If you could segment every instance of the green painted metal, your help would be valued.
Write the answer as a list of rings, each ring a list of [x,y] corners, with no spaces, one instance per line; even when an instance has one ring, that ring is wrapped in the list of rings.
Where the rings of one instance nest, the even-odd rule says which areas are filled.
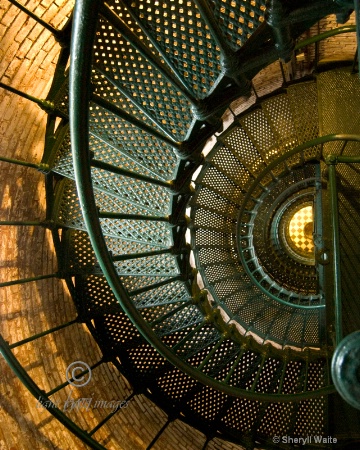
[[[8,345],[0,334],[0,343],[1,353],[15,374],[25,386],[28,390],[41,404],[46,406],[47,410],[61,423],[76,436],[93,449],[100,450],[105,450],[105,448],[95,440],[84,430],[79,427],[59,409],[57,408],[55,404],[50,401],[49,396],[44,393],[37,385],[28,374],[11,351]]]
[[[164,315],[159,317],[151,322],[151,326],[153,327],[158,324],[159,324],[169,317],[171,317],[179,312],[188,306],[192,304],[192,301],[189,300],[189,301],[182,302],[181,304],[172,310],[168,313]]]
[[[101,263],[106,269],[105,273],[110,281],[114,290],[118,294],[118,299],[126,305],[126,310],[133,313],[129,315],[137,320],[134,322],[138,322],[137,318],[139,318],[139,325],[144,335],[151,339],[152,336],[150,331],[146,330],[146,326],[141,321],[139,316],[135,317],[136,313],[133,308],[127,297],[127,293],[116,279],[112,268],[109,262],[110,256],[107,252],[103,243],[95,242],[95,240],[101,241],[101,228],[96,224],[93,226],[89,226],[90,234],[92,238],[94,247],[95,247],[97,254],[101,254],[104,258]],[[81,146],[81,151],[85,150],[84,154],[79,156],[79,153],[75,154],[75,165],[77,165],[77,177],[83,193],[80,194],[82,207],[83,207],[85,218],[88,224],[91,220],[96,222],[96,209],[89,205],[89,202],[85,200],[84,192],[87,192],[87,196],[91,191],[90,172],[89,174],[86,169],[80,169],[80,162],[88,161],[87,151],[85,141],[87,139],[86,135],[82,141],[76,138],[74,130],[72,134],[75,138],[75,148],[80,148]],[[81,122],[79,110],[80,104],[83,108],[87,103],[87,98],[80,94],[82,100],[78,100],[78,105],[72,104],[73,116],[74,123],[85,125],[85,127],[78,129],[86,130],[87,121]],[[156,347],[160,348],[163,354],[169,356],[167,349],[162,346],[160,342],[155,340]],[[78,75],[83,72],[75,67],[74,71],[79,70]],[[90,18],[82,16],[85,22]],[[72,88],[79,89],[79,86],[76,88],[74,83]],[[79,46],[80,49],[84,50],[84,46]],[[84,181],[84,176],[89,179]],[[78,63],[78,57],[74,64]],[[77,77],[75,73],[73,80]],[[84,186],[90,189],[86,190]],[[91,32],[87,37],[91,36]],[[207,383],[207,379],[203,378]],[[78,143],[82,144],[79,147]],[[77,118],[74,117],[78,114]],[[75,112],[77,107],[77,113]],[[86,166],[86,162],[83,166]],[[97,236],[96,240],[94,236]],[[79,43],[78,39],[77,43]],[[197,374],[198,378],[199,374]]]
[[[305,47],[324,40],[331,37],[341,34],[353,32],[356,32],[356,26],[352,25],[347,25],[345,26],[336,28],[325,32],[300,41],[295,44],[294,50],[298,50]]]
[[[213,10],[207,2],[203,0],[195,0],[197,7],[210,30],[211,34],[220,50],[223,59],[225,64],[225,60],[230,60],[234,58],[233,51],[224,37],[222,33],[220,28],[219,23],[215,18]]]
[[[309,373],[309,360],[308,356],[309,352],[309,349],[306,350],[306,356],[307,354],[305,361],[306,362],[305,366],[304,381],[304,386],[307,386]]]
[[[270,0],[267,7],[266,14],[266,19],[268,24],[272,27],[274,35],[275,42],[275,46],[278,52],[280,59],[285,62],[289,62],[295,45],[291,35],[290,26],[290,22],[287,21],[288,12],[285,7],[283,2],[280,0]]]
[[[184,277],[183,275],[179,275],[177,276],[171,277],[163,281],[146,286],[142,288],[135,289],[129,292],[127,296],[136,296],[143,293],[147,292],[159,287],[164,286],[178,280],[182,281]]]
[[[280,393],[282,392],[283,385],[286,372],[286,367],[288,363],[289,359],[288,350],[285,350],[285,352],[283,364],[282,371],[277,392]]]
[[[54,273],[54,274],[43,275],[32,277],[15,280],[11,281],[5,282],[0,283],[0,288],[15,285],[27,283],[52,278],[60,278],[62,274],[58,273]]]
[[[75,22],[73,45],[73,52],[78,55],[73,62],[70,73],[70,101],[72,142],[74,150],[74,165],[79,192],[80,202],[82,206],[84,217],[94,249],[104,272],[118,300],[131,319],[145,338],[149,340],[162,355],[178,367],[205,384],[233,395],[260,400],[279,401],[293,401],[297,399],[314,397],[333,391],[333,387],[329,386],[315,391],[308,391],[304,393],[285,395],[255,393],[242,389],[237,388],[216,380],[202,373],[177,357],[153,332],[141,316],[135,306],[130,300],[116,273],[106,246],[97,217],[97,208],[93,198],[88,195],[93,191],[90,176],[88,138],[85,132],[80,133],[76,130],[88,130],[88,109],[83,107],[90,100],[87,88],[89,82],[90,70],[91,65],[88,48],[91,47],[91,41],[95,27],[96,11],[85,10],[87,2],[81,1],[77,4],[77,11],[74,18]],[[91,9],[91,1],[87,6]]]
[[[101,4],[99,10],[100,14],[108,20],[120,34],[122,34],[142,55],[156,69],[171,83],[181,92],[184,97],[196,107],[197,105],[197,101],[187,90],[183,88],[183,85],[178,83],[177,79],[173,75],[162,63],[160,58],[152,52],[144,44],[128,26],[128,25],[119,18],[108,6]]]
[[[352,156],[336,155],[329,155],[325,160],[326,163],[330,165],[341,163],[345,163],[349,164],[354,163],[360,163],[360,156],[356,155]],[[350,140],[358,141],[358,139],[352,139]]]
[[[112,259],[115,263],[117,261],[122,261],[135,259],[140,258],[144,258],[152,256],[167,254],[175,252],[173,248],[167,248],[167,249],[151,251],[147,252],[138,253],[124,254],[120,255],[112,256]]]
[[[143,162],[138,161],[134,156],[129,153],[125,153],[123,148],[119,145],[115,145],[103,136],[100,136],[95,133],[91,133],[92,137],[96,137],[100,142],[105,144],[111,150],[115,153],[115,151],[127,158],[127,162],[138,168],[139,172],[143,172],[148,173],[150,178],[158,178],[166,182],[167,173],[159,174],[154,167],[145,166]],[[92,151],[94,155],[94,160],[96,160],[97,152],[93,151],[93,146],[91,146]],[[71,151],[70,156],[71,158]],[[132,173],[132,171],[129,172]]]
[[[94,167],[105,170],[109,172],[115,173],[119,175],[123,175],[132,178],[150,183],[155,185],[162,186],[168,188],[172,188],[172,183],[160,180],[143,175],[139,173],[135,173],[123,168],[98,160],[92,159],[91,162],[92,167]]]
[[[291,150],[285,153],[267,165],[267,166],[255,179],[245,195],[239,214],[239,219],[244,215],[246,206],[251,198],[254,191],[264,178],[279,165],[297,154],[303,155],[304,150],[321,145],[327,142],[340,141],[349,141],[360,142],[360,136],[348,134],[339,135],[329,135],[320,137],[304,143],[297,146]],[[270,292],[265,288],[262,285],[256,278],[248,267],[246,258],[240,245],[239,244],[238,249],[243,265],[247,273],[255,285],[264,293],[272,299],[284,304],[288,304],[287,302]],[[301,305],[292,304],[293,307],[302,309],[308,307]],[[313,307],[317,308],[324,308],[325,304],[320,304]],[[238,227],[242,226],[241,218],[238,222]],[[337,159],[342,158],[348,158],[340,155]],[[237,233],[241,236],[240,229]],[[323,156],[319,155],[319,161]]]
[[[95,427],[89,432],[88,431],[89,436],[91,436],[96,433],[99,429],[111,419],[121,408],[116,408],[114,411],[109,414]],[[133,393],[129,396],[128,396],[126,400],[124,400],[124,402],[125,404],[129,402],[135,395],[135,393]]]
[[[72,383],[75,379],[71,378],[69,380],[59,385],[45,394],[48,398],[54,394],[70,384],[71,381]],[[104,359],[101,359],[101,360],[91,366],[90,365],[90,371],[92,371],[97,367],[104,363]],[[90,372],[89,371],[88,369],[86,369],[81,372],[75,375],[80,379],[83,375],[85,375]]]
[[[0,161],[6,162],[17,165],[33,168],[43,172],[46,172],[50,170],[50,167],[46,164],[39,164],[28,162],[6,157],[0,156]]]
[[[265,348],[264,352],[261,356],[261,360],[259,366],[259,368],[256,375],[251,387],[251,391],[255,392],[255,390],[258,386],[258,383],[260,379],[261,374],[265,364],[267,357],[266,351],[267,349]]]
[[[334,308],[334,324],[335,340],[334,345],[338,346],[343,337],[342,314],[342,303],[341,280],[340,244],[339,226],[338,207],[338,197],[336,177],[336,168],[335,164],[328,164],[329,176],[329,191],[330,199],[331,221],[332,247],[333,273],[333,282],[334,292],[333,296]]]
[[[134,125],[158,139],[168,144],[172,147],[177,150],[182,150],[184,144],[173,140],[167,136],[160,133],[155,129],[150,127],[146,124],[127,113],[114,104],[106,100],[95,94],[92,94],[92,101],[98,105],[113,113],[119,117],[125,120]]]
[[[135,8],[132,7],[132,2],[128,0],[121,0],[126,5],[128,12],[134,21],[138,24],[142,31],[145,35],[150,41],[153,46],[159,53],[166,64],[171,70],[177,79],[183,86],[189,92],[189,87],[181,75],[175,63],[171,60],[170,56],[159,43],[158,36],[154,36],[146,25],[141,19],[139,14],[135,12]],[[194,97],[193,103],[196,101]]]
[[[236,395],[246,398],[251,398],[257,401],[264,401],[264,399],[269,399],[266,401],[274,401],[277,399],[280,401],[297,401],[303,398],[310,398],[310,394],[306,393],[291,395],[287,397],[282,392],[281,387],[278,392],[279,396],[262,395],[256,391],[257,385],[261,375],[261,370],[257,372],[256,379],[252,386],[254,396],[248,391],[239,389],[235,390],[230,388],[229,384],[231,377],[235,370],[244,352],[240,351],[235,362],[232,366],[232,370],[227,375],[224,383],[214,382],[211,377],[201,376],[198,371],[192,369],[187,363],[179,362],[177,355],[171,355],[166,347],[159,341],[155,340],[157,346],[165,357],[169,357],[186,372],[191,373],[198,379],[214,388],[219,389],[231,394],[236,391]],[[100,244],[100,250],[107,258],[113,262],[132,259],[136,259],[168,253],[172,253],[172,249],[167,249],[151,252],[144,252],[136,254],[113,256],[102,249]],[[137,214],[121,214],[113,213],[122,218],[144,220],[155,220],[166,221],[165,217],[149,216]],[[198,367],[199,370],[204,368],[211,358],[227,339],[223,335],[221,338],[210,351],[208,355]],[[89,208],[87,202],[82,201],[82,206],[89,216],[87,220],[92,220],[96,221],[97,217],[101,217],[104,212],[99,214],[95,209]],[[128,293],[120,283],[116,284],[114,280],[114,286],[120,287],[117,293],[125,303],[129,302],[128,297]],[[160,324],[164,317],[170,317],[184,309],[185,307],[185,302],[167,314],[158,318],[160,319],[155,322]],[[323,393],[331,392],[331,386],[327,386],[326,389],[321,390],[311,394],[314,397]],[[141,332],[151,341],[155,337],[150,329]],[[138,290],[131,292],[131,296],[149,292],[146,287],[144,290]],[[110,415],[89,433],[92,434],[99,429],[102,424],[113,415]],[[175,278],[170,281],[151,285],[150,289],[154,291],[154,286],[165,286],[167,282],[171,283]],[[87,107],[87,99],[82,98],[82,102],[80,106],[84,111]],[[304,387],[306,389],[307,385],[307,381],[308,365],[306,365]],[[262,357],[261,368],[263,368],[267,360],[264,354]],[[281,377],[283,383],[285,375],[286,362]],[[152,184],[156,184],[152,178],[145,180]],[[217,317],[211,317],[211,321],[217,324]],[[142,322],[139,328],[144,329],[146,328]],[[99,234],[101,241],[101,229],[98,228]],[[181,145],[180,149],[186,148],[186,145]],[[186,306],[190,305],[193,301],[188,301]],[[265,191],[267,186],[260,185]],[[83,18],[87,20],[88,16],[85,14]],[[259,315],[267,309],[263,308]],[[168,188],[170,183],[163,186]],[[131,305],[127,307],[131,312]],[[136,323],[141,320],[135,318]],[[124,172],[122,175],[127,176]],[[89,190],[86,195],[90,194]],[[153,326],[154,322],[150,324]],[[103,170],[109,170],[105,168]],[[270,175],[273,176],[272,172]],[[88,159],[86,164],[88,164]]]
[[[61,117],[65,118],[66,116],[64,113],[57,109],[53,103],[47,100],[45,100],[39,99],[26,93],[0,82],[0,87],[10,92],[14,93],[35,103],[43,110],[48,113],[55,113],[60,117]]]
[[[239,68],[241,65],[241,61],[233,49],[229,40],[225,37],[220,25],[222,21],[217,17],[215,15],[215,8],[207,2],[203,0],[194,0],[197,6],[211,33],[211,35],[215,41],[220,51],[221,57],[221,63],[226,75],[234,79],[237,84],[245,91],[250,91],[250,81],[245,76],[239,72]],[[196,112],[200,118],[203,118],[201,111]]]
[[[212,349],[211,349],[207,355],[203,360],[198,367],[198,370],[203,370],[203,369],[211,360],[215,354],[221,346],[223,344],[224,340],[228,338],[228,336],[224,335],[223,334]]]
[[[173,351],[177,351],[182,347],[189,341],[187,340],[192,338],[196,333],[202,329],[207,322],[207,320],[206,318],[200,323],[192,330],[190,332],[188,335],[176,343],[172,348]]]
[[[229,383],[235,371],[238,366],[243,355],[246,350],[246,346],[244,343],[240,350],[238,355],[236,358],[224,380],[225,383]]]
[[[150,450],[155,444],[158,440],[161,435],[166,429],[173,420],[172,418],[168,418],[166,422],[164,424],[160,429],[156,435],[152,440],[148,446],[147,445],[146,450]]]
[[[162,135],[167,137],[167,138],[175,141],[174,135],[167,130],[159,120],[157,120],[156,116],[150,114],[146,109],[141,102],[137,101],[131,94],[132,94],[125,89],[117,78],[113,79],[109,76],[109,74],[100,67],[95,66],[97,71],[98,71],[124,95],[128,99],[131,101],[135,108],[139,110],[149,119],[156,129],[152,129],[151,134],[161,131]],[[149,129],[145,123],[138,121],[139,127],[145,131]],[[113,109],[112,111],[119,117],[125,118],[125,116],[121,116],[119,109],[117,112]],[[129,123],[134,118],[129,114],[128,119]],[[106,109],[110,111],[110,106]]]
[[[99,214],[99,218],[121,219],[126,220],[133,220],[150,221],[169,222],[169,217],[153,216],[148,215],[130,214],[117,213],[113,212],[103,211],[99,211],[98,216]]]

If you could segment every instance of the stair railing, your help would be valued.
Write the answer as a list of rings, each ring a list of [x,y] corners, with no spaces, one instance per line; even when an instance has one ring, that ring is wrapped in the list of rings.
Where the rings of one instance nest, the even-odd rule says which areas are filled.
[[[96,2],[89,2],[85,0],[81,0],[77,3],[74,18],[74,34],[72,44],[72,51],[73,57],[70,72],[70,113],[71,133],[75,174],[79,197],[84,218],[91,242],[100,265],[116,297],[124,311],[141,333],[155,348],[159,353],[181,370],[208,386],[222,391],[227,394],[262,401],[292,401],[324,395],[333,391],[333,386],[329,385],[312,391],[290,394],[276,394],[257,392],[254,385],[251,390],[237,387],[211,377],[200,370],[207,364],[207,360],[203,361],[199,368],[193,366],[184,360],[180,356],[185,340],[181,339],[170,349],[154,331],[149,323],[145,321],[119,278],[104,238],[98,211],[93,194],[93,189],[91,175],[91,161],[88,138],[89,120],[90,82],[92,41],[94,37],[97,17]],[[216,320],[217,313],[212,313],[190,331],[189,337],[195,335],[209,322]],[[319,142],[311,142],[312,146],[322,143],[321,138]]]

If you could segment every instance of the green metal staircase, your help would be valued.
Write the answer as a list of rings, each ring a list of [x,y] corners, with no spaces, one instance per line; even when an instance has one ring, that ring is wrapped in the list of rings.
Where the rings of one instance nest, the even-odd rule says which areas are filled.
[[[335,391],[329,370],[335,342],[341,338],[339,329],[329,329],[333,315],[344,324],[344,335],[360,328],[359,319],[349,319],[355,307],[356,276],[349,269],[344,272],[351,278],[343,289],[345,298],[342,310],[346,320],[339,319],[332,289],[333,265],[329,265],[328,178],[328,156],[360,156],[359,122],[348,117],[355,117],[360,99],[360,82],[349,68],[327,71],[303,79],[281,80],[282,88],[259,99],[250,81],[263,68],[294,51],[293,41],[325,14],[344,11],[335,2],[294,5],[284,2],[269,2],[266,15],[264,2],[149,2],[124,0],[103,4],[79,2],[74,20],[70,82],[70,122],[68,117],[69,73],[65,68],[69,53],[65,46],[48,100],[52,106],[41,169],[47,171],[48,215],[57,249],[61,276],[67,280],[78,312],[78,321],[86,323],[103,354],[102,362],[112,362],[132,383],[136,394],[144,393],[166,412],[170,422],[177,417],[204,432],[208,441],[217,436],[250,448],[289,446],[274,443],[273,436],[331,436],[330,424],[335,412],[332,400]],[[358,239],[351,224],[357,218],[358,162],[338,171],[341,182],[339,197],[342,266],[358,269]],[[303,257],[290,249],[285,228],[296,211],[311,204],[316,219],[313,254]],[[91,447],[102,448],[91,439],[97,429],[82,437]],[[226,111],[232,122],[224,131],[221,118]],[[233,113],[231,102],[244,105],[242,114]],[[348,435],[359,440],[356,428],[349,424]],[[3,342],[4,353],[11,359],[8,346]]]

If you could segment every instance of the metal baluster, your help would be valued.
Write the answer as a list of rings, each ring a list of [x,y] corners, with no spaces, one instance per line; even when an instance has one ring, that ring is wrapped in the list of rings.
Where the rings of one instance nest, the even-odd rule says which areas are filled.
[[[48,165],[44,164],[38,164],[25,161],[23,161],[11,158],[0,156],[0,161],[22,166],[33,168],[44,172],[49,170],[50,168]]]
[[[207,320],[204,320],[200,323],[192,330],[182,339],[176,344],[172,347],[172,349],[175,353],[176,352],[183,346],[199,331],[207,324]]]
[[[0,82],[0,87],[8,91],[18,95],[26,99],[31,101],[36,104],[43,110],[47,113],[49,114],[53,113],[59,116],[60,117],[67,119],[67,115],[65,114],[61,111],[57,109],[53,103],[47,100],[45,100],[39,99],[26,93]]]
[[[79,318],[77,318],[73,320],[61,325],[52,328],[48,330],[24,339],[15,343],[9,345],[9,348],[12,349],[42,337],[67,327],[71,325],[79,322]]]
[[[259,381],[261,373],[265,364],[267,357],[267,347],[261,357],[260,366],[257,371],[255,378],[253,382],[250,390],[253,392],[255,392],[255,390]]]
[[[31,277],[17,280],[0,283],[0,288],[14,285],[27,283],[40,280],[52,278],[59,278],[61,277],[59,273],[56,273],[52,274]]]
[[[146,450],[150,450],[154,445],[161,435],[166,429],[168,426],[173,420],[173,419],[169,417],[165,423],[161,428],[159,431],[147,447]]]
[[[16,375],[30,392],[42,405],[46,405],[47,411],[51,414],[68,429],[91,448],[98,450],[106,450],[103,446],[89,436],[88,433],[78,426],[68,417],[52,402],[49,399],[34,381],[29,376],[22,366],[12,353],[2,336],[0,334],[0,346],[1,352],[5,359]]]
[[[131,260],[133,259],[149,257],[154,256],[165,254],[170,254],[174,252],[174,248],[166,248],[168,249],[150,251],[141,253],[125,254],[114,256],[111,257],[114,262],[119,261]]]
[[[58,30],[37,16],[37,15],[30,11],[18,2],[15,0],[9,0],[10,2],[37,22],[41,25],[46,29],[52,33],[55,39],[60,45],[64,47],[69,45],[70,41],[70,31],[71,27],[69,23],[71,20],[68,22],[62,30]]]
[[[203,370],[203,369],[210,361],[213,356],[223,343],[229,337],[225,334],[222,334],[220,338],[214,346],[209,352],[206,357],[205,357],[197,368],[199,369],[197,370]]]
[[[96,426],[90,431],[88,432],[89,436],[91,436],[95,433],[105,424],[119,411],[123,408],[121,407],[119,408],[117,408],[107,416]],[[124,402],[126,404],[131,401],[131,400],[135,395],[134,391]]]
[[[72,384],[69,382],[74,382],[74,378],[70,378],[70,380],[63,383],[53,389],[45,394],[48,397],[52,396],[54,394],[70,384]],[[90,366],[90,369],[91,371],[105,362],[102,358],[101,360],[94,364],[95,365]],[[77,377],[81,377],[89,373],[89,370],[87,369],[81,372],[82,373],[77,374]]]
[[[113,219],[134,220],[147,221],[162,222],[166,222],[170,223],[170,217],[168,216],[149,216],[137,214],[126,214],[114,212],[104,211],[99,211],[98,215],[100,219],[103,218]]]
[[[342,339],[342,310],[341,273],[340,250],[339,222],[338,209],[337,187],[336,176],[336,165],[334,160],[330,160],[328,165],[329,175],[329,183],[330,205],[331,213],[332,235],[333,259],[333,278],[334,288],[333,292],[334,312],[334,321],[335,343],[336,347]]]

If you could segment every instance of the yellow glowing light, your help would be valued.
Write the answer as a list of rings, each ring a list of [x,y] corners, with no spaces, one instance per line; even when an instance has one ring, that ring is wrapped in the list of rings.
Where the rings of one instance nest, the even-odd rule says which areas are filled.
[[[288,228],[288,233],[293,249],[300,253],[309,255],[314,253],[313,228],[313,223],[314,219],[313,214],[313,207],[310,205],[300,209],[295,213],[290,221]]]

